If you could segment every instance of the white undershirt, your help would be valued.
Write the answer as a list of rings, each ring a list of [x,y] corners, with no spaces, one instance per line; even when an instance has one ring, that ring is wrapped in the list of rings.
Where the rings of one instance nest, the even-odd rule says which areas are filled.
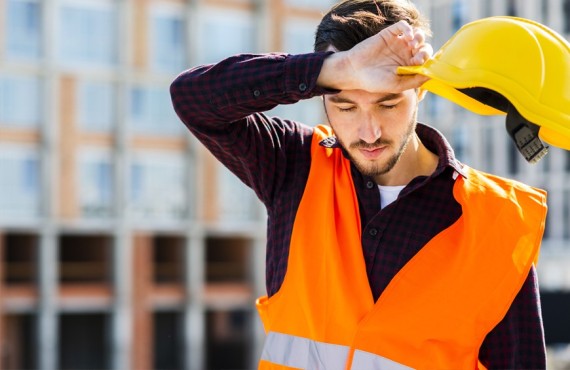
[[[401,191],[405,186],[406,185],[398,186],[384,186],[378,185],[378,186],[380,193],[381,205],[381,209],[382,209],[393,202],[397,199],[399,194]]]

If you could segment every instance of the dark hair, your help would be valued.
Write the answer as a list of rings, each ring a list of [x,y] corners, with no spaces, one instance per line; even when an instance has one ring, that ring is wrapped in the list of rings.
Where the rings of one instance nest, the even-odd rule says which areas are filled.
[[[409,0],[344,0],[331,8],[329,12],[325,14],[316,30],[314,47],[314,51],[325,51],[330,45],[339,51],[348,50],[360,42],[376,34],[385,28],[402,20],[406,21],[415,28],[423,29],[429,37],[431,33],[428,21],[422,16],[414,5]]]

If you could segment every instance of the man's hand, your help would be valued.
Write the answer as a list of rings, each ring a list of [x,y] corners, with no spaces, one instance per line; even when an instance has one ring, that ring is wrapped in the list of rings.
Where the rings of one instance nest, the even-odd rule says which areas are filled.
[[[324,87],[341,90],[360,89],[375,93],[398,93],[408,89],[416,88],[422,85],[429,78],[419,75],[398,75],[396,71],[398,66],[415,65],[420,65],[430,58],[433,52],[431,45],[425,42],[425,34],[420,30],[414,30],[406,21],[401,21],[391,26],[386,28],[377,34],[361,42],[348,51],[337,52],[326,58],[318,78],[317,84]]]

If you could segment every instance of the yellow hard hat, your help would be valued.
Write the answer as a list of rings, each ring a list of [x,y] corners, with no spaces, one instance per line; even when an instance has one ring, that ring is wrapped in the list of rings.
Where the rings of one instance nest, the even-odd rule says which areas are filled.
[[[539,138],[552,145],[570,150],[570,44],[561,35],[541,24],[527,19],[504,16],[482,18],[460,28],[452,38],[448,40],[434,56],[421,66],[406,66],[398,68],[398,74],[421,74],[432,78],[421,87],[446,98],[473,112],[484,115],[507,114],[507,129],[526,159],[532,162],[543,157],[545,150],[534,158],[532,153],[541,145]]]

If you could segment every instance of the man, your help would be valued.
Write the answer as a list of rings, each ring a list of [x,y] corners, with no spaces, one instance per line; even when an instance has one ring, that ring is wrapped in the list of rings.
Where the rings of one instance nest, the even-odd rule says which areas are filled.
[[[425,42],[427,23],[410,2],[395,0],[346,0],[334,6],[317,28],[314,53],[299,55],[278,54],[233,56],[214,65],[200,66],[182,73],[170,86],[174,107],[183,122],[203,144],[257,194],[268,210],[266,283],[268,295],[257,302],[267,335],[260,369],[381,369],[545,368],[545,351],[534,262],[542,236],[546,209],[544,192],[524,185],[478,172],[458,162],[445,138],[433,128],[415,121],[418,105],[424,95],[419,88],[426,77],[396,75],[397,66],[422,64],[431,54],[431,46]],[[322,95],[329,126],[311,126],[259,113],[292,102]]]

